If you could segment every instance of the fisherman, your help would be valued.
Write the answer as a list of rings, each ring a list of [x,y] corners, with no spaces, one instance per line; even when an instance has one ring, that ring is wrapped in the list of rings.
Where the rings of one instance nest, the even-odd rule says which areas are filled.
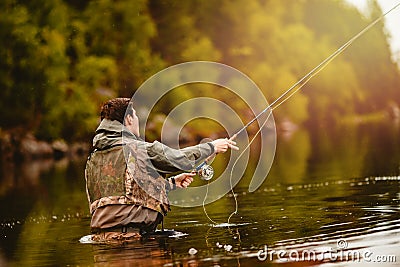
[[[141,236],[148,233],[154,232],[157,226],[170,209],[167,192],[176,188],[185,188],[190,185],[195,174],[192,170],[201,162],[212,155],[218,153],[225,153],[229,148],[238,150],[235,141],[228,139],[218,139],[208,143],[204,143],[178,150],[169,147],[157,141],[150,143],[140,139],[138,118],[129,98],[116,98],[108,101],[101,107],[101,121],[96,131],[93,141],[93,150],[88,159],[85,170],[86,188],[91,216],[91,222],[92,240],[100,242],[111,241],[122,241]],[[165,176],[181,171],[186,171],[165,180]]]

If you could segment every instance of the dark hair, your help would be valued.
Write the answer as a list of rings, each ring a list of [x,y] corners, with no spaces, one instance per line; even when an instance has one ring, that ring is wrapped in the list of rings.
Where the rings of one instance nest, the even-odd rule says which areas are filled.
[[[101,120],[106,119],[112,120],[116,120],[122,123],[123,123],[125,114],[126,111],[129,106],[128,112],[129,110],[128,114],[133,114],[132,111],[132,104],[130,104],[130,99],[128,98],[116,98],[106,101],[101,108]]]

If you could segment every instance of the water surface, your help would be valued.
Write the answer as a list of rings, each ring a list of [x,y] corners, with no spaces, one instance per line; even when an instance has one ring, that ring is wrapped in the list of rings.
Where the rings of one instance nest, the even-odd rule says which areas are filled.
[[[398,128],[383,124],[331,131],[315,131],[312,135],[303,129],[287,137],[279,137],[276,157],[269,175],[261,187],[252,194],[247,191],[248,182],[244,178],[235,189],[234,193],[238,201],[238,211],[227,224],[228,217],[235,209],[234,195],[231,193],[216,202],[206,206],[207,215],[218,224],[212,223],[205,214],[202,207],[190,208],[173,207],[171,212],[165,219],[165,228],[184,233],[177,237],[138,240],[128,244],[101,245],[81,244],[78,239],[89,234],[90,217],[84,187],[83,171],[85,159],[31,162],[22,164],[2,163],[0,186],[0,266],[216,266],[315,266],[364,266],[370,261],[370,266],[395,266],[400,264],[400,207],[400,145]],[[294,262],[295,256],[314,252],[317,257]],[[365,259],[357,259],[360,254]]]

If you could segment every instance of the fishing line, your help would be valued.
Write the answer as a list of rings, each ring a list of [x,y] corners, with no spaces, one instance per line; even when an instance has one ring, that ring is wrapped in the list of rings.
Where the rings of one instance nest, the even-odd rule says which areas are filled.
[[[235,161],[231,169],[229,182],[230,180],[230,192],[232,193],[235,203],[235,211],[230,214],[227,221],[228,226],[228,228],[230,223],[230,219],[233,215],[237,213],[238,209],[238,205],[237,198],[233,189],[232,179],[233,175],[233,172],[234,168],[238,161],[244,153],[251,145],[263,127],[267,122],[269,118],[272,113],[272,111],[271,111],[259,129],[250,141],[248,145],[246,146],[238,157]],[[210,181],[207,181],[206,192],[205,196],[203,200],[203,209],[204,213],[209,220],[215,225],[217,225],[217,223],[209,217],[205,207],[205,201],[208,195]]]
[[[228,218],[227,223],[229,228],[229,226],[231,217],[236,214],[237,214],[238,208],[238,203],[237,198],[234,192],[234,188],[232,183],[233,171],[238,161],[242,156],[246,150],[250,147],[253,142],[267,122],[269,118],[272,113],[272,109],[268,114],[267,118],[265,120],[258,130],[249,143],[243,150],[236,160],[235,161],[231,169],[230,176],[230,190],[234,198],[235,204],[235,211],[232,212]]]
[[[207,198],[209,189],[209,185],[210,183],[211,182],[207,181],[206,192],[205,196],[203,200],[203,203],[202,204],[204,213],[209,220],[215,225],[219,224],[218,223],[211,219],[208,214],[205,207],[205,202]]]
[[[247,146],[245,147],[232,166],[229,179],[230,181],[230,191],[232,192],[235,202],[235,211],[232,212],[228,218],[227,222],[229,227],[231,217],[236,214],[237,214],[238,208],[238,204],[236,196],[234,192],[232,183],[233,171],[238,161],[242,156],[244,153],[251,145],[255,139],[267,122],[274,109],[275,109],[285,102],[299,90],[314,76],[320,71],[323,69],[320,69],[320,70],[316,72],[305,80],[305,82],[295,90],[292,92],[285,98],[280,102],[273,107],[268,109],[269,111],[267,118],[265,120]],[[329,62],[334,59],[333,58],[329,61]]]
[[[379,22],[388,14],[400,6],[400,2],[369,24],[357,34],[350,39],[319,64],[313,69],[293,85],[288,89],[269,105],[245,125],[232,136],[234,136],[239,134],[247,128],[263,114],[268,111],[270,112],[266,119],[250,142],[236,160],[233,165],[231,170],[230,177],[230,181],[231,191],[233,194],[235,202],[235,210],[228,218],[228,225],[229,227],[229,222],[232,216],[237,213],[238,207],[237,199],[234,193],[233,189],[232,180],[233,170],[238,160],[243,154],[250,146],[255,139],[257,135],[261,132],[262,127],[266,124],[273,110],[278,107],[285,102],[290,98],[304,86],[312,78],[316,75],[322,70],[334,59],[353,43],[356,40],[372,27]],[[207,193],[205,196],[203,203],[203,209],[205,213],[209,220],[216,224],[208,215],[205,208],[205,200],[208,194],[208,190],[209,182],[207,185]]]

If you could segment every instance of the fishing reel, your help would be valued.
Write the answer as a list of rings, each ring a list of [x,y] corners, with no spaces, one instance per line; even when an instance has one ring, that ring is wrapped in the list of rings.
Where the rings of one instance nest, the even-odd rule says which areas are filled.
[[[195,170],[196,172],[202,180],[207,181],[211,180],[214,174],[214,170],[210,164],[209,166],[205,160],[204,162],[197,167],[196,168]]]

